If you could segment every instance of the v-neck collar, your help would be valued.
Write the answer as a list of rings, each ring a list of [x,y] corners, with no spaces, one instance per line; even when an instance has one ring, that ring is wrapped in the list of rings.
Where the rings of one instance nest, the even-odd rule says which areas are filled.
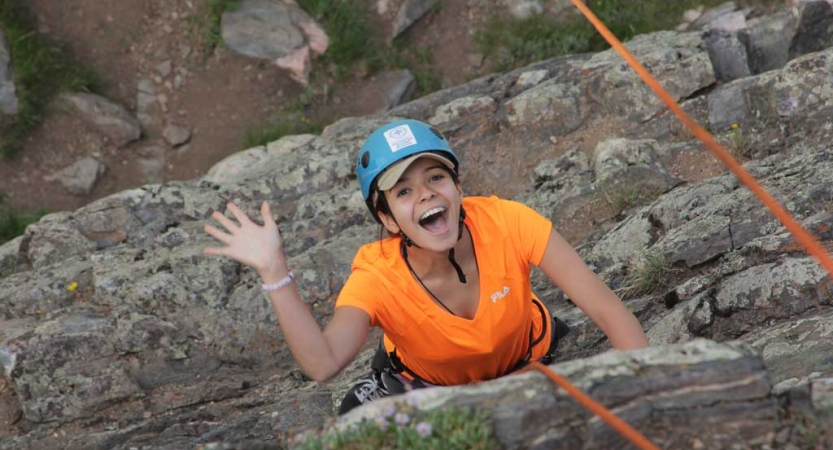
[[[415,283],[418,291],[423,295],[428,304],[425,310],[435,310],[434,314],[445,314],[453,320],[468,324],[475,322],[481,315],[481,311],[483,306],[482,295],[483,288],[482,277],[482,273],[478,258],[478,244],[480,237],[472,223],[471,218],[467,215],[463,222],[467,229],[471,240],[472,250],[478,275],[477,306],[474,316],[470,319],[456,315],[435,300],[433,293],[425,286],[421,282],[416,274],[411,274],[407,268],[408,264],[402,257],[402,261],[409,273],[410,282]]]

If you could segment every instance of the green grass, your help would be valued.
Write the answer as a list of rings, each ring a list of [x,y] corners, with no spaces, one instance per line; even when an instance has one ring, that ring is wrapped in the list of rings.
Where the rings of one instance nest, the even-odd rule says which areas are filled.
[[[303,1],[299,4],[319,20],[326,24],[326,30],[331,40],[326,59],[338,65],[345,65],[351,63],[362,47],[361,37],[366,31],[366,24],[362,22],[363,12],[349,2],[324,0]],[[265,145],[287,135],[311,133],[319,134],[324,126],[298,113],[309,109],[313,103],[320,99],[329,97],[329,84],[325,84],[319,89],[309,85],[301,92],[297,103],[292,104],[285,116],[270,121],[263,125],[251,126],[245,131],[242,144],[244,149]],[[221,28],[222,15],[228,11],[233,11],[240,7],[242,0],[205,0],[207,8],[203,13],[191,15],[184,20],[190,24],[193,35],[200,40],[204,55],[210,55],[222,41]]]
[[[601,51],[607,49],[608,45],[587,20],[576,11],[575,16],[565,22],[557,23],[542,16],[536,16],[523,20],[508,20],[493,16],[484,28],[475,35],[475,43],[497,71],[511,70],[538,61],[564,55]],[[662,30],[674,29],[681,21],[684,12],[702,5],[707,8],[721,4],[725,0],[640,0],[587,0],[586,4],[620,40],[625,41],[637,35]],[[775,4],[778,0],[749,0],[743,3],[765,6]]]
[[[491,63],[493,68],[498,71],[507,71],[537,61],[561,55],[581,53],[590,51],[593,34],[584,23],[554,24],[542,16],[535,16],[525,20],[505,20],[497,16],[492,16],[483,29],[475,35],[475,42],[483,54]]]
[[[37,221],[47,213],[40,212],[25,214],[17,214],[12,212],[8,209],[0,205],[0,245],[1,245],[23,234],[27,226]]]
[[[309,439],[298,448],[304,450],[365,450],[398,449],[428,450],[433,449],[456,450],[491,450],[499,448],[499,444],[493,439],[489,417],[485,413],[466,408],[455,408],[436,410],[426,413],[419,413],[404,404],[397,407],[391,406],[386,415],[362,422],[346,430],[339,432],[332,432]]]
[[[617,291],[625,298],[632,298],[649,294],[655,292],[665,285],[667,277],[674,271],[671,266],[665,255],[660,252],[648,252],[635,261],[631,269],[623,287]]]
[[[207,8],[204,12],[192,14],[188,16],[183,20],[190,25],[192,36],[199,40],[204,55],[210,55],[218,45],[222,42],[221,27],[221,19],[224,12],[229,11],[233,11],[240,6],[242,0],[205,0]]]
[[[299,5],[323,26],[330,40],[328,49],[322,57],[322,62],[330,67],[337,79],[343,79],[352,72],[357,64],[361,64],[368,73],[392,69],[409,69],[416,79],[417,85],[417,95],[422,95],[438,90],[441,86],[442,73],[433,64],[429,50],[409,47],[406,38],[398,37],[390,48],[383,44],[385,39],[368,19],[372,13],[353,1],[343,0],[298,0]],[[442,2],[436,0],[432,5],[432,13],[441,11]]]
[[[206,45],[212,50],[222,41],[221,30],[221,19],[224,12],[238,9],[242,0],[207,0],[209,11],[209,25],[205,32]]]
[[[72,58],[68,50],[38,34],[34,26],[30,11],[23,6],[24,2],[20,0],[0,0],[0,27],[4,31],[9,47],[12,60],[12,68],[19,107],[18,114],[0,119],[0,155],[7,160],[18,155],[28,137],[42,122],[52,99],[62,91],[76,91],[99,92],[101,85],[94,73],[81,65]]]
[[[345,76],[349,73],[353,63],[371,55],[380,47],[376,34],[368,18],[372,14],[354,2],[345,0],[298,0],[299,6],[312,16],[324,29],[329,39],[329,45],[326,53],[320,58],[327,64],[332,64],[339,76]],[[242,0],[205,0],[206,8],[203,12],[190,15],[184,19],[191,29],[192,36],[198,39],[205,55],[210,55],[222,41],[221,26],[222,15],[228,11],[233,11],[240,7]]]
[[[246,133],[245,144],[247,148],[267,143],[288,134],[320,131],[320,127],[302,123],[290,118],[299,115],[317,117],[316,110],[329,102],[330,95],[348,75],[359,73],[359,78],[383,70],[408,69],[417,81],[416,98],[441,89],[443,73],[434,65],[429,50],[411,47],[408,32],[398,38],[389,46],[385,44],[386,39],[369,19],[373,13],[366,8],[366,3],[346,0],[298,0],[299,6],[312,16],[325,30],[330,40],[328,50],[314,62],[309,85],[299,96],[298,100],[284,110],[284,118],[259,129],[251,129]],[[604,50],[608,46],[585,19],[577,15],[571,21],[564,23],[552,23],[541,15],[525,20],[504,20],[494,16],[476,36],[476,42],[494,70],[507,70],[556,56]],[[674,2],[663,0],[647,0],[636,2],[629,0],[588,0],[589,5],[621,39],[628,39],[637,34],[664,29],[672,29],[679,23],[685,10],[703,4],[707,7],[719,4],[723,0],[681,0]],[[211,3],[216,31],[212,34],[219,39],[219,17],[225,9],[239,0],[206,0]],[[442,2],[436,1],[431,9],[434,14],[442,11]],[[629,197],[613,199],[618,204],[633,202]],[[746,3],[773,3],[778,0],[750,0]]]
[[[435,91],[441,89],[442,71],[434,65],[429,49],[409,47],[404,39],[397,39],[392,47],[381,49],[366,59],[367,68],[371,72],[385,70],[408,69],[414,77],[417,85],[414,97],[417,98]]]
[[[320,134],[324,127],[323,125],[303,117],[299,119],[285,118],[276,120],[264,126],[258,127],[253,127],[247,130],[244,135],[243,148],[247,149],[268,144],[285,136],[301,134]]]
[[[790,420],[795,438],[793,442],[801,444],[801,448],[813,450],[822,448],[822,441],[824,437],[824,431],[818,423],[816,418],[802,413],[798,413],[791,416]]]
[[[299,6],[310,14],[318,23],[322,25],[329,39],[329,46],[322,58],[325,63],[331,63],[335,69],[337,77],[343,77],[349,74],[354,63],[362,59],[369,57],[379,50],[381,46],[378,36],[368,18],[371,13],[362,8],[357,2],[346,0],[298,0]]]
[[[441,89],[442,72],[434,66],[429,50],[409,47],[406,38],[399,38],[390,46],[384,45],[385,39],[369,19],[373,13],[365,8],[362,3],[344,0],[298,0],[298,4],[325,29],[329,39],[327,51],[313,62],[309,83],[299,94],[297,99],[286,106],[281,117],[264,126],[251,128],[245,133],[244,142],[245,148],[266,144],[286,135],[302,133],[319,133],[324,128],[318,121],[332,121],[331,117],[321,117],[317,111],[329,105],[334,92],[348,76],[357,75],[361,78],[383,70],[408,69],[416,79],[416,97]],[[435,10],[441,7],[441,3],[437,1],[434,5]]]
[[[639,195],[640,193],[638,188],[634,186],[618,186],[614,189],[611,189],[607,196],[608,201],[615,210],[619,214],[626,210],[626,209],[636,205],[639,199]]]
[[[732,124],[731,130],[729,134],[729,140],[731,144],[731,148],[735,155],[736,156],[744,156],[749,146],[749,143],[739,125],[735,123],[736,124]]]

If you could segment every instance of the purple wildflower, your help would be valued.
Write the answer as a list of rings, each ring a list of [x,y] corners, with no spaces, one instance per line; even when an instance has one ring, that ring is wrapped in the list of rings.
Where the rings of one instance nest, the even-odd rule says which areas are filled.
[[[410,421],[410,416],[406,413],[400,412],[395,415],[395,422],[400,425],[405,425],[409,423]]]
[[[417,433],[420,437],[426,437],[432,434],[432,428],[430,424],[426,422],[421,422],[417,424],[415,428]]]
[[[387,430],[389,424],[385,417],[376,417],[375,420],[376,425],[383,431]]]
[[[413,395],[407,395],[406,397],[406,401],[409,406],[414,407],[418,407],[419,405],[419,401],[417,397]]]
[[[396,409],[394,405],[390,404],[384,407],[382,412],[382,416],[386,418],[389,417],[393,416],[396,411]]]

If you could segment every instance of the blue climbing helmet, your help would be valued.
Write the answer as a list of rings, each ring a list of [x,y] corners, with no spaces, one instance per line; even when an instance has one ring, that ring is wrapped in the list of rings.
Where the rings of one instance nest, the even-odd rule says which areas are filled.
[[[371,191],[377,178],[387,169],[397,162],[413,155],[429,152],[436,153],[452,163],[454,174],[458,173],[459,165],[458,158],[440,132],[426,123],[415,120],[407,119],[392,122],[380,127],[370,134],[360,150],[356,167],[356,171],[361,190],[362,196],[372,215],[378,222],[380,221],[372,203]]]

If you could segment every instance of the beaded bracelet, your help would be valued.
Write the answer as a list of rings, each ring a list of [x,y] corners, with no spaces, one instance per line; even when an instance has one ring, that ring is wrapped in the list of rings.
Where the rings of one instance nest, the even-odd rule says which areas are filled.
[[[272,284],[262,284],[263,290],[270,292],[279,290],[285,287],[291,283],[294,277],[293,271],[290,271],[287,276],[280,280],[276,283]]]

